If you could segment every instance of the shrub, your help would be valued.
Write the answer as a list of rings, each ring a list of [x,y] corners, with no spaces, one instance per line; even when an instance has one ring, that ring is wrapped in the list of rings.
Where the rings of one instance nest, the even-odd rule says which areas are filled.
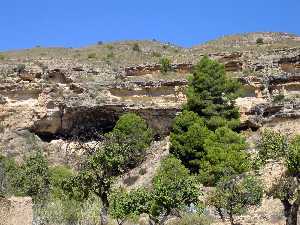
[[[161,53],[153,51],[152,53],[151,51],[151,55],[154,57],[161,57],[162,56]]]
[[[6,57],[2,54],[0,54],[0,60],[4,60],[5,58]]]
[[[121,221],[125,221],[127,219],[133,219],[143,213],[148,213],[150,210],[151,206],[152,196],[150,192],[144,189],[139,188],[141,189],[134,190],[127,192],[121,189],[117,189],[111,192],[109,198],[109,212],[112,217],[118,221],[118,224],[121,224]]]
[[[172,69],[171,67],[171,63],[169,59],[165,57],[164,57],[160,59],[159,64],[160,64],[162,73],[166,73]]]
[[[263,38],[257,38],[256,40],[256,44],[260,45],[263,44],[264,44],[264,42]]]
[[[189,170],[183,166],[179,160],[173,157],[169,157],[163,161],[153,181],[153,188],[154,202],[152,206],[151,213],[154,216],[160,216],[164,217],[169,215],[173,209],[178,211],[184,210],[192,204],[198,205],[198,199],[200,195],[198,184],[195,177],[190,175]]]
[[[70,168],[63,166],[56,166],[51,168],[50,169],[50,180],[51,190],[51,194],[53,198],[62,199],[64,198],[64,194],[62,188],[63,181],[70,178],[73,174],[72,170]]]
[[[209,204],[210,204],[216,207],[220,216],[224,221],[225,213],[229,214],[230,221],[232,225],[234,225],[234,220],[233,215],[240,215],[245,213],[247,209],[251,206],[256,206],[260,205],[262,200],[263,194],[263,189],[261,183],[254,177],[250,176],[242,177],[236,177],[232,179],[227,179],[220,181],[217,185],[216,190],[212,192],[209,198]]]
[[[291,141],[288,147],[287,155],[286,159],[286,163],[288,170],[290,174],[296,177],[298,176],[300,179],[300,136],[295,136]]]
[[[259,158],[264,162],[269,159],[278,159],[285,156],[287,147],[288,145],[288,141],[286,136],[280,132],[277,132],[270,129],[266,129],[261,133],[261,137],[258,143],[257,142],[257,147],[259,151],[258,154]]]
[[[93,59],[97,58],[97,54],[95,53],[89,53],[88,55],[88,59]]]
[[[285,95],[281,93],[279,94],[274,96],[273,98],[273,102],[276,103],[281,102],[285,99]]]
[[[46,198],[49,192],[50,178],[49,170],[47,161],[40,151],[36,151],[36,152],[32,154],[27,158],[25,160],[24,164],[22,164],[18,172],[19,172],[15,181],[14,186],[19,190],[21,195],[31,196],[35,202],[42,201]]]
[[[134,43],[133,47],[132,48],[133,52],[134,51],[140,52],[141,50],[138,43]]]
[[[16,68],[14,69],[16,73],[17,72],[19,74],[25,71],[25,67],[27,67],[23,64],[18,64]]]

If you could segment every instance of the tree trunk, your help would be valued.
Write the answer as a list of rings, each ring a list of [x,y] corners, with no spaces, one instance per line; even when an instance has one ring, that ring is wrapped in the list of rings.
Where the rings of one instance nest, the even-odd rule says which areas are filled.
[[[299,208],[299,205],[294,203],[291,207],[290,210],[289,214],[286,218],[286,225],[298,225],[297,222],[297,216]]]
[[[230,211],[229,216],[231,225],[235,225],[232,213]]]
[[[225,218],[222,212],[221,208],[217,208],[217,211],[222,221],[225,222]]]
[[[108,208],[109,204],[108,201],[107,196],[102,196],[102,202],[103,206],[100,213],[100,225],[107,225],[108,223]]]

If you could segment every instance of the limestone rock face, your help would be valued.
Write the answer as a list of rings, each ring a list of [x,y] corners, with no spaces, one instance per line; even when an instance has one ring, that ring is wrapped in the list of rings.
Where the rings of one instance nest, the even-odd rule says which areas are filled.
[[[0,198],[0,225],[32,225],[33,218],[32,217],[32,202],[31,198],[27,197],[12,197],[8,199],[2,198]]]
[[[230,76],[235,77],[243,84],[243,94],[236,102],[241,114],[241,129],[249,129],[256,130],[262,127],[283,122],[288,125],[290,120],[299,119],[300,74],[298,70],[300,47],[265,48],[265,51],[237,48],[233,51],[228,49],[209,52],[204,48],[183,49],[172,59],[171,71],[165,75],[160,72],[160,65],[147,58],[149,52],[153,54],[154,49],[144,48],[146,56],[143,64],[137,64],[120,62],[112,62],[108,64],[101,61],[81,60],[73,58],[60,56],[50,57],[51,56],[24,58],[12,55],[10,59],[0,62],[0,150],[2,154],[18,157],[30,149],[31,135],[35,135],[42,146],[47,146],[52,149],[52,141],[66,139],[95,131],[104,132],[110,131],[120,116],[126,112],[134,112],[142,116],[154,131],[157,137],[162,137],[169,134],[173,119],[180,111],[182,106],[186,101],[185,93],[188,82],[188,76],[201,56],[206,55],[223,63]],[[64,159],[65,150],[55,151],[57,161]],[[296,38],[282,33],[283,38],[288,38],[290,42]],[[272,35],[266,34],[270,44]],[[126,54],[126,50],[122,44],[122,53]],[[297,127],[293,126],[293,131],[298,131]]]

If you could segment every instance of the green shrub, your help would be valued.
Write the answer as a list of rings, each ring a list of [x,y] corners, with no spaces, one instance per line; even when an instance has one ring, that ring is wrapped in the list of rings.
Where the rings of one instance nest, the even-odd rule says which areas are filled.
[[[291,141],[288,147],[287,155],[286,159],[286,163],[289,173],[295,177],[300,176],[300,136],[295,136]]]
[[[51,190],[51,194],[53,198],[62,199],[64,198],[64,194],[62,189],[62,185],[65,179],[69,179],[73,174],[72,170],[70,168],[63,166],[56,166],[51,168],[50,169],[50,180]]]
[[[6,57],[2,54],[0,54],[0,60],[4,60],[5,58]]]
[[[151,55],[154,57],[156,57],[160,58],[162,56],[161,53],[153,51],[152,53],[151,51]]]
[[[285,95],[283,94],[277,94],[279,95],[275,95],[273,98],[273,102],[276,103],[281,102],[285,99]]]
[[[263,38],[257,38],[256,40],[256,44],[260,45],[263,44],[264,44],[264,42]]]
[[[154,216],[166,216],[170,214],[172,210],[178,210],[176,211],[184,210],[192,204],[198,205],[200,193],[197,181],[195,177],[190,175],[189,170],[183,166],[179,160],[173,157],[169,157],[162,162],[160,167],[153,181],[153,188],[154,202],[152,206],[151,213]]]
[[[161,67],[161,71],[162,73],[166,73],[172,69],[171,66],[171,61],[167,58],[166,57],[162,57],[159,61],[159,63]]]
[[[258,143],[257,142],[257,147],[259,151],[258,154],[259,158],[264,162],[269,159],[278,159],[285,156],[288,144],[288,141],[286,136],[280,132],[277,132],[270,129],[266,129],[261,133],[261,137]]]
[[[134,51],[140,52],[141,50],[138,43],[134,43],[132,49]]]
[[[228,214],[231,224],[235,225],[233,215],[240,215],[245,213],[247,209],[251,206],[257,206],[261,204],[262,199],[263,195],[263,190],[262,185],[255,177],[247,176],[242,178],[237,177],[230,179],[225,179],[221,181],[217,184],[216,190],[212,192],[209,198],[208,203],[216,207],[222,219],[224,219],[226,213]]]

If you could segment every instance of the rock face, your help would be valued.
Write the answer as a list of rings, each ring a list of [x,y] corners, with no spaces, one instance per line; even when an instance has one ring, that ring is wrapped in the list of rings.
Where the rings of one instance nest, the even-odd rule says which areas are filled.
[[[32,225],[33,218],[32,217],[32,203],[31,198],[25,197],[13,197],[8,199],[2,198],[0,198],[0,225]]]
[[[251,129],[256,130],[264,126],[270,126],[282,122],[289,125],[289,121],[299,117],[300,76],[299,69],[300,47],[272,48],[268,47],[265,51],[242,49],[238,49],[233,52],[229,50],[205,53],[204,49],[182,49],[172,62],[172,71],[167,74],[160,73],[160,65],[151,62],[138,65],[130,65],[115,67],[100,62],[84,61],[66,57],[54,57],[12,58],[0,62],[0,152],[15,156],[21,155],[26,151],[29,135],[38,135],[42,140],[42,144],[51,145],[51,140],[58,140],[90,133],[97,131],[106,132],[111,130],[119,117],[126,112],[134,112],[142,116],[154,131],[157,137],[168,135],[173,119],[180,111],[182,106],[186,101],[185,91],[188,83],[187,78],[199,58],[206,54],[210,57],[223,63],[229,75],[238,78],[243,85],[244,94],[235,102],[240,109],[242,123],[241,129]],[[146,55],[153,49],[142,49]],[[295,125],[292,130],[299,130]],[[283,36],[290,39],[295,37]],[[112,62],[113,66],[118,62]]]

